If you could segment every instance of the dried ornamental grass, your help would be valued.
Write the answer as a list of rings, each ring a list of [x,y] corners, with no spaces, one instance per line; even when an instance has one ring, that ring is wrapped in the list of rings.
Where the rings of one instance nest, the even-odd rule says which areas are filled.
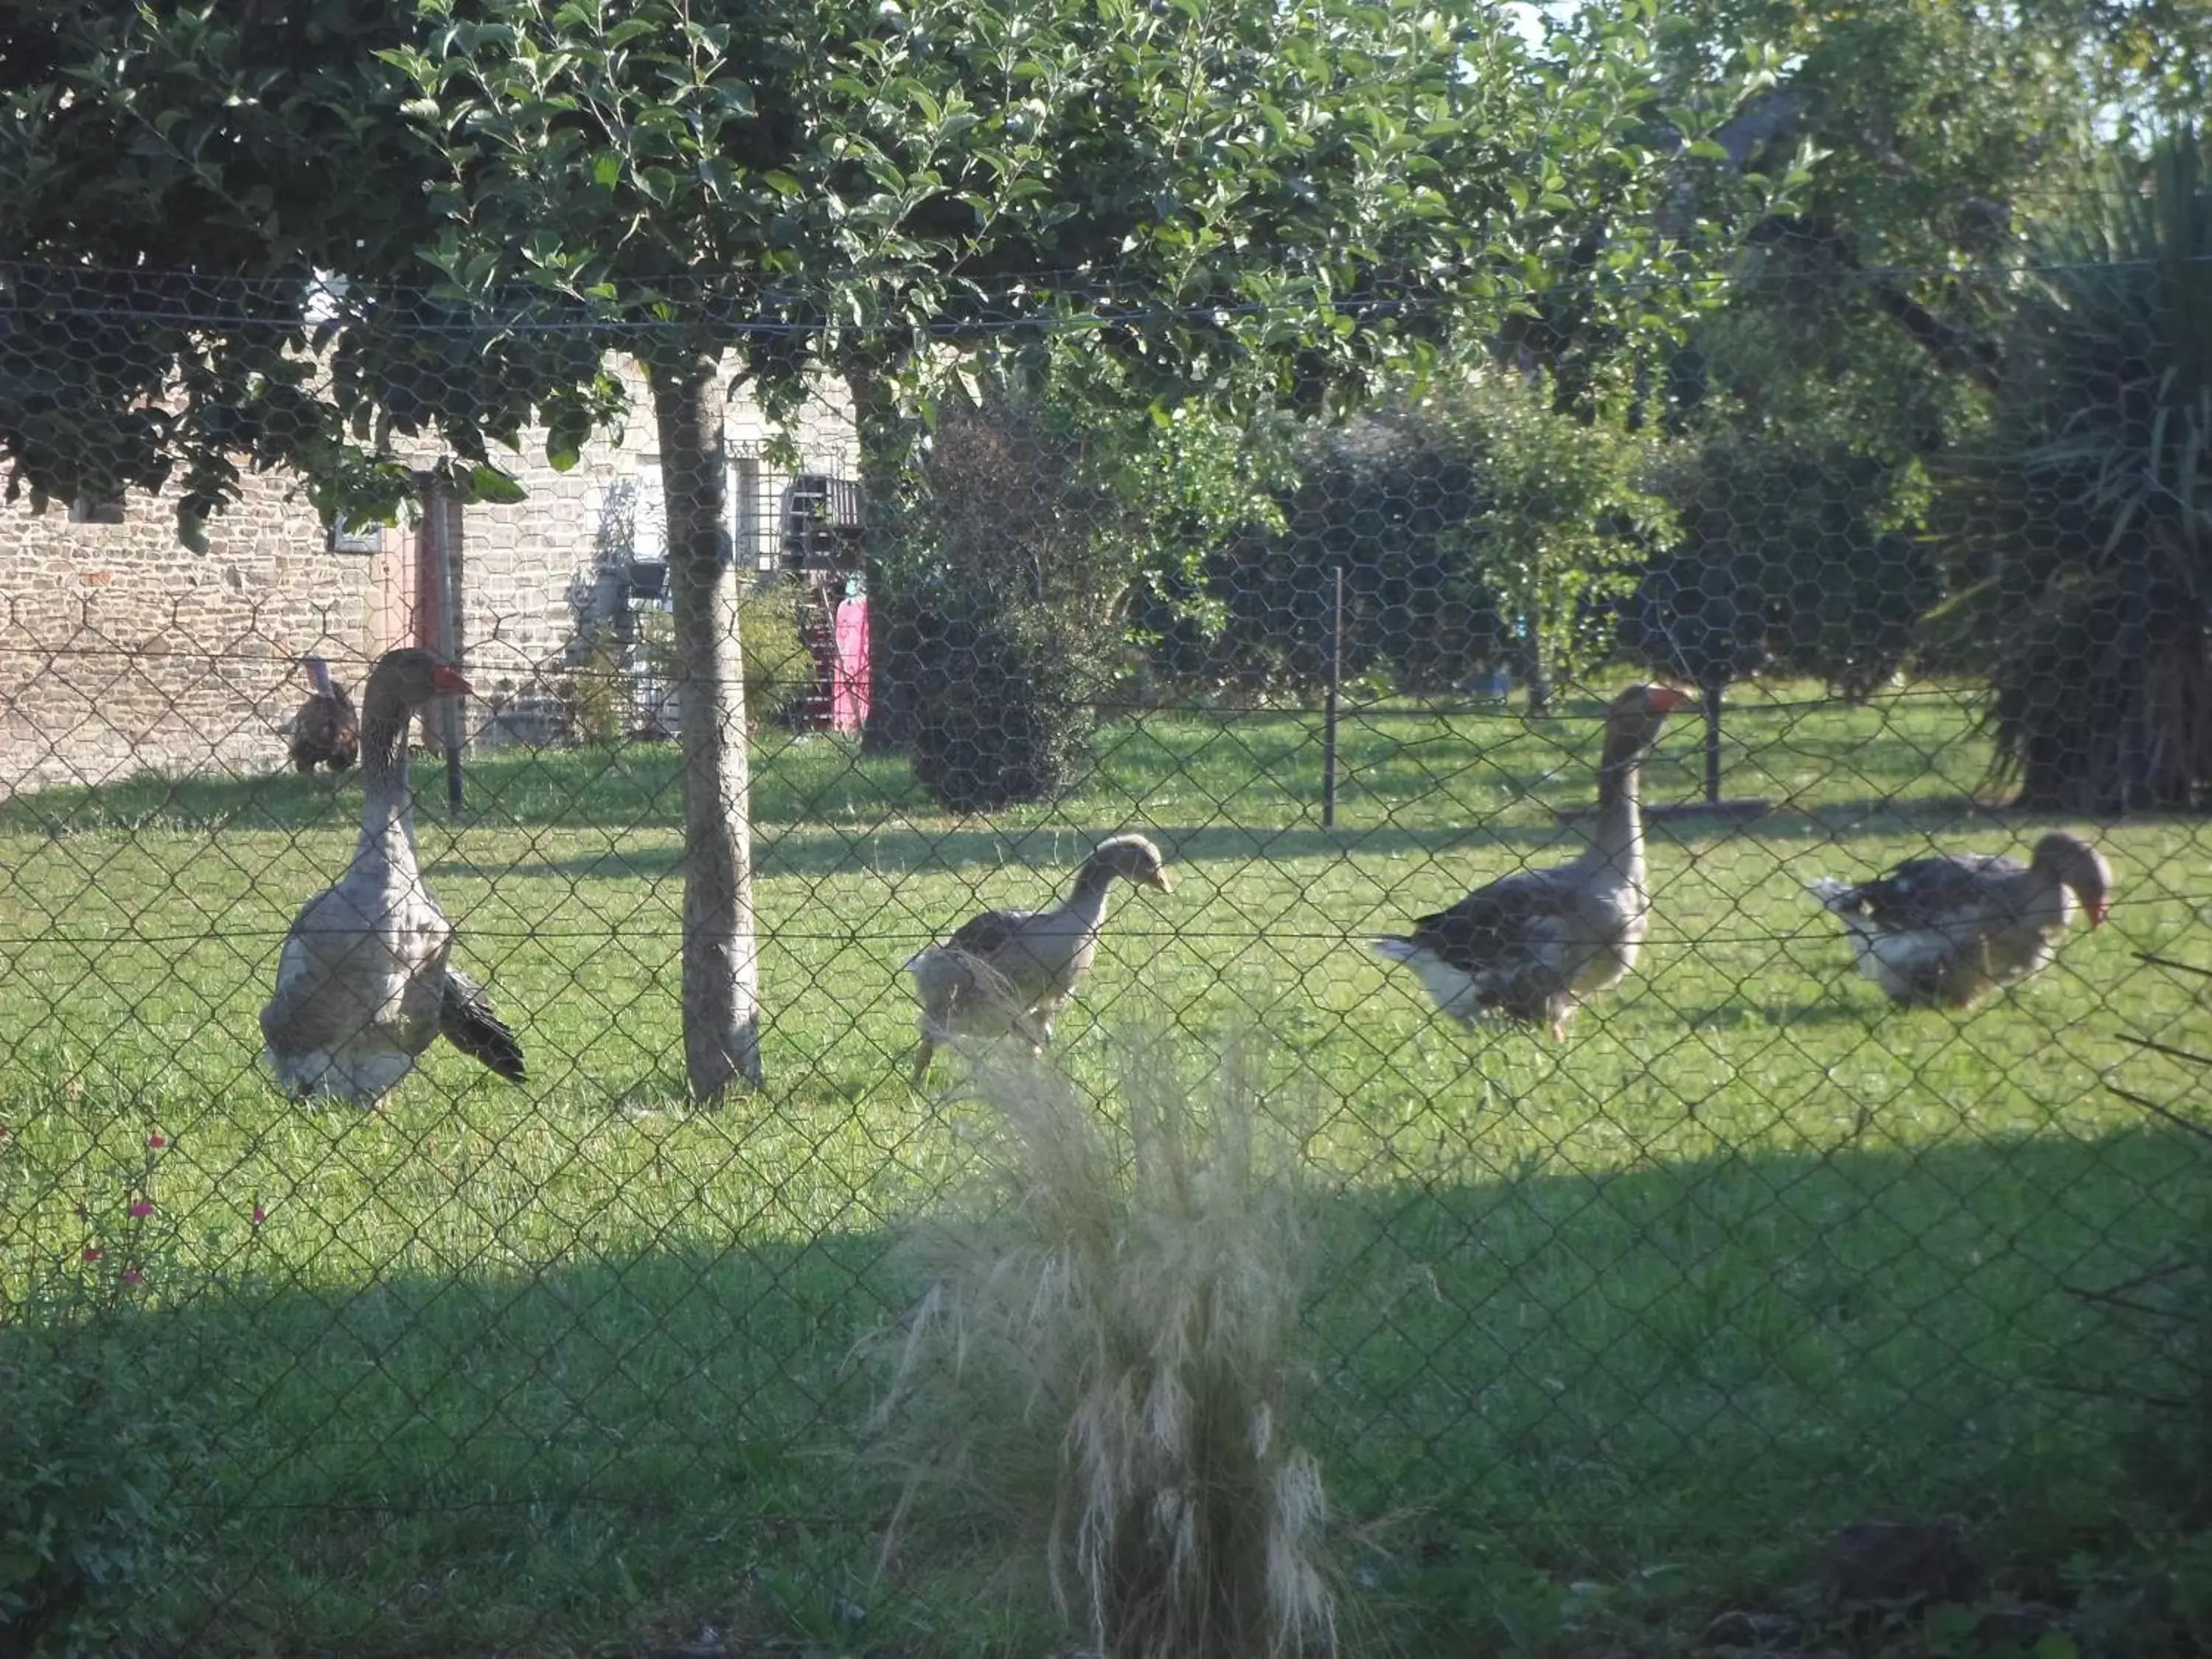
[[[939,1492],[1007,1525],[1014,1540],[1043,1538],[1053,1594],[1109,1659],[1320,1655],[1336,1649],[1334,1601],[1322,1559],[1328,1512],[1320,1470],[1287,1435],[1306,1249],[1288,1163],[1252,1071],[1248,1045],[1233,1047],[1202,1103],[1177,1073],[1169,1046],[1153,1036],[1124,1041],[1118,1093],[1127,1127],[1110,1127],[1061,1075],[1040,1063],[986,1052],[975,1056],[984,1161],[1003,1203],[993,1222],[928,1224],[913,1242],[930,1285],[890,1352],[893,1377],[878,1415],[896,1444],[910,1449],[907,1511]]]

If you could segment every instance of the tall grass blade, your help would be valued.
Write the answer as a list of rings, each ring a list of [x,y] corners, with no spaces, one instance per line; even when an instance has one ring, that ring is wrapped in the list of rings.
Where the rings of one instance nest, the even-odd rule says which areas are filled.
[[[1284,1659],[1335,1651],[1335,1607],[1322,1557],[1328,1514],[1320,1468],[1289,1438],[1306,1240],[1280,1132],[1269,1120],[1249,1042],[1234,1043],[1196,1092],[1158,1033],[1122,1039],[1115,1123],[1049,1066],[995,1051],[975,1054],[981,1152],[999,1204],[992,1219],[933,1222],[916,1231],[909,1247],[927,1282],[900,1333],[881,1346],[890,1376],[877,1422],[908,1455],[905,1522],[939,1494],[1008,1525],[1014,1549],[1042,1540],[1053,1596],[1108,1659]]]

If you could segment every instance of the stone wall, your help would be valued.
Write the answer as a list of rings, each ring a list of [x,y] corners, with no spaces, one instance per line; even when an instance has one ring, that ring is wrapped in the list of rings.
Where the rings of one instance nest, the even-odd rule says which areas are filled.
[[[322,654],[340,683],[357,694],[368,659],[414,636],[417,582],[414,531],[387,529],[380,552],[335,552],[312,507],[275,475],[252,475],[241,501],[211,520],[211,551],[197,556],[176,541],[172,506],[157,495],[129,495],[122,524],[72,523],[59,505],[38,516],[21,504],[0,509],[0,793],[59,782],[98,783],[142,772],[264,771],[286,764],[283,728],[305,694],[298,658]],[[530,434],[519,454],[498,457],[528,492],[519,504],[472,504],[463,511],[459,576],[463,662],[481,697],[468,710],[472,743],[546,739],[562,729],[560,690],[617,591],[612,573],[661,550],[657,438],[641,376],[624,367],[633,410],[623,431],[599,437],[566,474],[544,463],[543,434]],[[773,563],[787,470],[769,461],[770,436],[757,411],[740,401],[728,409],[734,534],[741,563]],[[827,392],[793,432],[803,471],[854,477],[856,442],[842,398]]]
[[[542,738],[558,723],[559,687],[588,648],[589,636],[619,592],[614,576],[634,558],[656,559],[664,552],[657,434],[642,375],[627,364],[620,371],[632,405],[625,427],[586,446],[578,466],[561,474],[544,463],[542,435],[531,434],[520,454],[497,457],[529,492],[520,504],[474,504],[464,511],[463,647],[469,673],[487,702],[477,713],[476,741]],[[727,410],[726,439],[731,462],[732,530],[741,568],[773,568],[782,501],[793,469],[770,459],[771,434],[757,410],[740,399]],[[796,422],[792,436],[801,471],[850,478],[857,474],[857,441],[842,388],[827,387]]]
[[[374,556],[332,552],[314,510],[270,476],[247,478],[244,500],[212,522],[210,552],[197,555],[177,541],[173,508],[161,498],[133,492],[124,500],[122,523],[74,523],[58,503],[35,515],[21,501],[0,508],[0,794],[58,782],[100,783],[148,769],[173,772],[260,771],[284,763],[281,731],[305,694],[298,657],[323,654],[341,679],[356,684],[366,650]]]

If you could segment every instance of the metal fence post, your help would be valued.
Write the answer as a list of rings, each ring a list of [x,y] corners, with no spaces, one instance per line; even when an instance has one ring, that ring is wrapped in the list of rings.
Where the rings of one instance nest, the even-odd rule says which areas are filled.
[[[1339,725],[1340,703],[1345,578],[1345,567],[1340,562],[1334,568],[1334,588],[1330,631],[1330,649],[1324,730],[1322,828],[1334,830],[1336,824],[1339,777]]]

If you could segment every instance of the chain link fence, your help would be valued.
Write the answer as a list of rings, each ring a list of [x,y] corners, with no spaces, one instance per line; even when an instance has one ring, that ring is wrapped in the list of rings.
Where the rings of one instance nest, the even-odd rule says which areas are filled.
[[[1849,442],[1846,406],[1791,428],[1752,416],[1723,355],[1619,422],[1562,412],[1536,364],[1486,357],[1330,421],[1160,414],[1123,397],[1074,332],[969,354],[937,395],[867,434],[835,384],[793,420],[729,406],[724,528],[741,586],[763,1089],[691,1104],[683,1030],[686,702],[657,441],[644,404],[557,471],[538,439],[496,459],[518,489],[413,455],[425,495],[392,526],[326,521],[286,477],[250,471],[198,553],[145,491],[0,516],[0,1354],[22,1404],[15,1433],[81,1557],[16,1615],[57,1628],[109,1577],[150,1586],[179,1652],[1045,1651],[1036,1577],[979,1512],[901,1531],[897,1480],[872,1461],[871,1341],[901,1328],[921,1288],[901,1237],[975,1193],[977,1043],[946,1041],[918,1086],[915,956],[1000,907],[1084,921],[1078,871],[1109,836],[1145,836],[1166,874],[1109,884],[1095,959],[1053,1023],[1048,1055],[1112,1125],[1130,1053],[1165,1052],[1194,1079],[1245,1042],[1266,1109],[1291,1135],[1313,1259],[1294,1339],[1297,1436],[1327,1480],[1347,1640],[1413,1651],[1585,1651],[1626,1632],[1808,1641],[1793,1593],[1858,1522],[1940,1523],[2014,1601],[2057,1602],[2051,1562],[2121,1545],[2163,1421],[2103,1370],[2129,1320],[2112,1291],[2193,1250],[2201,1215],[2197,1141],[2139,1101],[2185,1115],[2211,1035],[2202,498],[2126,509],[2082,484],[2149,432],[2132,370],[1984,408],[1930,458]],[[441,1042],[371,1108],[288,1099],[261,1052],[289,933],[303,904],[379,848],[374,662],[420,643],[471,684],[398,728],[421,879],[523,1060],[519,1082]],[[1650,931],[1626,975],[1583,969],[1623,955],[1626,842],[1603,809],[1609,700],[1641,681],[1685,689],[1641,769]],[[1850,921],[2003,981],[2014,927],[2066,913],[2051,964],[1958,1008],[1899,1006],[1860,967]],[[2008,854],[2013,872],[1956,864],[1844,917],[1808,890],[1959,854]],[[2111,883],[2045,881],[2030,856],[2055,829],[2092,842]],[[1469,922],[1417,929],[1487,882],[1565,868]],[[2052,409],[2112,448],[2053,461],[2027,428]],[[1462,1023],[1437,1006],[1479,981],[1528,1019]],[[1803,315],[1873,304],[1863,286],[1786,295]],[[2099,1603],[2082,1591],[2049,1618],[2094,1648]],[[1008,921],[967,941],[1015,981]],[[1584,1004],[1554,1038],[1550,996],[1581,986]]]

